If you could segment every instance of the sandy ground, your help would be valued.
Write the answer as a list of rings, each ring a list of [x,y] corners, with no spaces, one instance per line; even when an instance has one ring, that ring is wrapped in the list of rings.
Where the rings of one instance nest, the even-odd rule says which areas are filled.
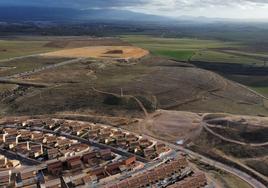
[[[129,46],[93,46],[89,47],[77,48],[61,50],[53,52],[51,52],[43,54],[43,56],[48,57],[61,57],[78,58],[82,58],[80,57],[87,58],[93,58],[114,59],[128,59],[132,58],[137,59],[145,56],[149,54],[149,52],[148,51],[137,47]],[[122,53],[108,53],[115,50],[121,50],[124,52]]]
[[[174,111],[158,110],[147,118],[139,123],[140,124],[131,126],[135,126],[136,132],[140,132],[142,134],[146,134],[159,139],[171,142],[175,142],[179,140],[190,140],[199,134],[201,130],[201,126],[200,124],[201,118],[198,114],[189,112],[178,111]]]

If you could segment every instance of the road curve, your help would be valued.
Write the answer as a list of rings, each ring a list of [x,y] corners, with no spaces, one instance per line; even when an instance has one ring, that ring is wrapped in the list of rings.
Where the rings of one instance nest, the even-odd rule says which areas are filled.
[[[248,174],[242,171],[224,164],[220,162],[214,160],[204,156],[200,154],[185,148],[184,147],[169,143],[147,135],[142,135],[142,136],[153,139],[159,142],[159,143],[163,143],[175,150],[178,150],[183,152],[189,155],[199,159],[202,162],[209,165],[221,170],[225,171],[234,175],[238,177],[246,182],[250,185],[255,188],[267,188],[267,186],[262,183]]]

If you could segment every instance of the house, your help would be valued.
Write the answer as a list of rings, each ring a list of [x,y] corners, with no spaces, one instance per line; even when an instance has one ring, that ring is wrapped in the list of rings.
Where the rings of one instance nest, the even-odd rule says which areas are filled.
[[[44,139],[43,133],[38,131],[33,131],[35,132],[32,132],[31,140],[35,142],[43,143],[43,139]]]
[[[62,148],[69,147],[73,144],[79,142],[75,140],[76,141],[68,139],[64,137],[58,137],[57,142],[55,145],[55,147]]]
[[[55,160],[57,161],[50,162],[47,164],[47,168],[48,172],[52,174],[53,175],[57,175],[57,176],[61,174],[63,169],[63,165],[61,161],[59,160]]]
[[[99,153],[99,154],[101,158],[102,159],[107,161],[112,159],[113,157],[112,158],[112,153],[110,149],[102,149],[104,150],[100,150]]]
[[[97,153],[99,152],[95,151],[90,151],[92,152],[85,153],[82,157],[82,161],[85,163],[89,163],[89,160],[94,159],[98,158],[97,157]]]
[[[18,130],[14,128],[5,128],[4,131],[4,133],[6,133],[10,136],[17,136],[18,132]]]
[[[90,175],[85,173],[80,173],[80,174],[73,176],[65,177],[63,178],[65,183],[70,187],[74,187],[85,186],[83,187],[89,186],[90,183],[92,183],[92,180]]]
[[[120,161],[116,161],[118,162],[114,162],[110,164],[109,163],[106,167],[105,165],[105,171],[110,177],[110,175],[114,175],[120,173],[121,173],[120,167],[122,166],[122,162]]]
[[[39,187],[52,188],[61,188],[61,180],[58,178],[51,180],[44,182],[46,183],[41,184],[41,186]]]
[[[134,142],[138,140],[138,138],[133,134],[126,134],[125,138],[128,143]]]
[[[43,143],[44,143],[50,146],[54,145],[57,141],[57,137],[52,134],[45,134],[44,136]]]
[[[0,168],[6,168],[7,162],[7,158],[5,156],[1,155],[0,156]]]
[[[30,168],[23,169],[19,174],[17,174],[18,177],[16,183],[16,187],[23,187],[35,185],[36,187],[37,179],[36,175],[37,173],[37,169],[34,167]]]
[[[147,148],[143,150],[143,154],[146,159],[153,159],[158,156],[158,155],[155,150],[154,148]]]
[[[8,134],[9,133],[2,133],[4,134],[0,134],[0,144],[4,143],[5,141],[5,139]]]
[[[47,156],[49,160],[54,159],[60,156],[61,155],[58,149],[56,148],[53,148],[45,150],[47,151]]]
[[[16,152],[21,155],[24,156],[29,156],[30,147],[30,143],[28,141],[26,142],[21,142],[17,144],[16,148]]]
[[[129,141],[128,145],[129,147],[129,151],[135,153],[139,151],[140,150],[141,150],[140,146],[139,141]]]
[[[136,161],[136,157],[134,156],[132,157],[130,157],[122,161],[124,162],[121,164],[128,166],[133,165]]]
[[[148,147],[152,145],[152,141],[151,143],[148,139],[142,138],[139,140],[140,147],[143,149]]]
[[[6,135],[4,138],[4,143],[5,147],[10,148],[8,149],[13,149],[18,143],[18,142],[20,135]]]
[[[30,143],[30,156],[34,158],[41,157],[39,156],[43,155],[44,151],[43,150],[43,146],[42,144]]]
[[[81,168],[81,164],[82,166],[81,161],[82,163],[80,156],[77,156],[70,158],[66,160],[67,165],[68,169],[72,170]]]
[[[163,143],[156,143],[154,147],[158,155],[159,154],[160,154],[166,151],[167,149],[166,145]]]
[[[90,150],[90,147],[86,144],[76,143],[78,144],[74,144],[72,145],[67,149],[74,152],[74,155],[79,155],[86,152]]]
[[[27,130],[20,130],[19,132],[20,136],[20,140],[26,141],[30,140],[32,135],[31,131]]]
[[[8,171],[0,171],[0,187],[9,187],[7,186],[11,184],[11,178],[12,174],[11,170],[6,170]]]

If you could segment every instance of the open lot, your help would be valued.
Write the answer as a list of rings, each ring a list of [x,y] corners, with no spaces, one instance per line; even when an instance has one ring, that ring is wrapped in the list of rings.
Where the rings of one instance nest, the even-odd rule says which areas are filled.
[[[201,123],[201,117],[194,113],[180,111],[180,112],[176,111],[172,111],[158,110],[149,117],[143,121],[133,125],[127,126],[127,129],[134,130],[139,133],[149,135],[153,137],[174,143],[177,141],[181,141],[185,142],[190,140],[199,135],[201,128],[200,121]]]

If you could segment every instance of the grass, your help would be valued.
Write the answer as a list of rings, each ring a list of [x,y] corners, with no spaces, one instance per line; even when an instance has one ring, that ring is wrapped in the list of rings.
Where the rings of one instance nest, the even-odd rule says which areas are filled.
[[[176,59],[177,60],[186,61],[188,60],[193,56],[194,52],[195,51],[187,50],[179,50],[175,51],[163,50],[155,50],[154,52],[153,50],[153,55],[157,55]]]
[[[0,94],[1,92],[10,91],[16,88],[18,86],[14,84],[0,84]]]
[[[26,41],[4,40],[0,40],[0,60],[2,59],[6,59],[15,57],[24,56],[35,54],[42,53],[54,50],[56,48],[50,48],[43,46],[49,42],[47,41]]]
[[[214,177],[221,182],[222,185],[223,183],[223,187],[228,188],[253,188],[250,185],[239,178],[231,174],[226,173],[222,172],[217,172],[213,173]]]
[[[242,44],[235,42],[225,42],[214,40],[206,40],[187,38],[160,38],[148,36],[142,36],[124,35],[126,36],[121,36],[121,39],[132,44],[146,49],[151,51],[152,54],[157,55],[169,57],[178,60],[184,61],[189,59],[194,53],[204,49],[228,48],[230,47],[239,49],[239,48],[243,46]]]
[[[32,71],[35,69],[36,69],[49,65],[61,62],[67,60],[67,58],[51,58],[33,57],[28,57],[26,58],[8,61],[0,61],[0,77],[9,76],[16,74],[22,73],[23,72]],[[1,69],[2,66],[2,71]]]
[[[263,65],[263,61],[252,58],[237,55],[229,54],[225,53],[216,51],[208,50],[203,50],[205,51],[200,51],[196,53],[195,54],[191,60],[196,61],[210,62],[225,63],[235,63],[239,64],[256,65]]]
[[[267,97],[268,97],[268,86],[264,87],[253,87],[251,88],[258,92],[262,94]]]

